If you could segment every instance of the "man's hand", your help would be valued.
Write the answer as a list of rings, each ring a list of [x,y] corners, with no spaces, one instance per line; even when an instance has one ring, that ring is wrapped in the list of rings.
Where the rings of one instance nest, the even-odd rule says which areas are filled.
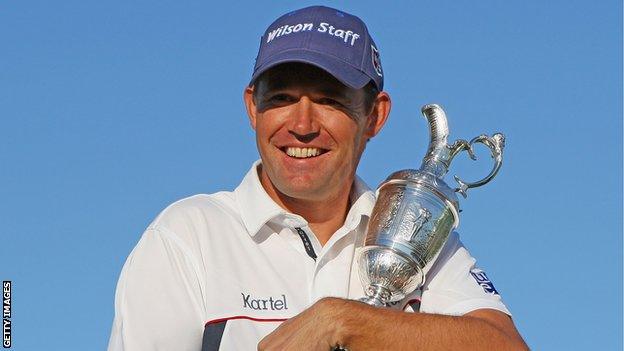
[[[298,315],[282,323],[278,328],[261,340],[258,346],[258,350],[264,351],[281,350],[298,350],[305,351],[330,350],[337,344],[336,335],[336,325],[343,310],[343,305],[354,302],[350,301],[332,298],[325,298],[320,300],[310,307]]]
[[[361,350],[457,350],[529,350],[517,331],[510,317],[503,313],[492,309],[482,309],[471,312],[463,316],[451,316],[421,313],[412,313],[373,307],[360,302],[335,298],[324,298],[300,314],[288,320],[261,341],[258,346],[258,350],[329,350],[339,345],[354,351]]]

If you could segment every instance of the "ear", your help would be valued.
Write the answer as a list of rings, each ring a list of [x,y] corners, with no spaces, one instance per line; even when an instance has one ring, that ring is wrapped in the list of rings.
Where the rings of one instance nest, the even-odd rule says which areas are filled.
[[[256,131],[256,123],[257,111],[256,106],[253,95],[254,87],[249,87],[249,86],[244,89],[243,95],[243,99],[246,107],[246,111],[252,128]]]
[[[367,138],[369,139],[377,135],[381,130],[385,124],[388,118],[391,108],[391,100],[389,94],[383,91],[377,95],[373,109],[371,113],[368,117],[366,131],[365,133]]]

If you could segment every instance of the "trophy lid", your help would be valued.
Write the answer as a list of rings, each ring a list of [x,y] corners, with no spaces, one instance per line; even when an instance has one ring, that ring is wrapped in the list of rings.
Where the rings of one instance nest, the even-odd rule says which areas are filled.
[[[455,190],[447,185],[442,178],[440,178],[431,173],[422,170],[408,169],[393,172],[383,183],[407,182],[425,187],[443,200],[441,201],[447,201],[451,203],[456,211],[459,212],[459,202]]]

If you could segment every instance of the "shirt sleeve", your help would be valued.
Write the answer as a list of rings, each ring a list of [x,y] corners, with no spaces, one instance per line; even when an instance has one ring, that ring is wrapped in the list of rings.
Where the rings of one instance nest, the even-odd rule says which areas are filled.
[[[184,244],[175,234],[164,229],[150,228],[144,234],[126,261],[121,273],[115,296],[115,316],[108,347],[108,351],[163,350],[199,350],[201,346],[205,310],[201,284],[196,262]]]
[[[423,287],[420,312],[450,315],[462,315],[478,309],[495,309],[507,314],[511,315],[498,293],[484,271],[478,268],[475,260],[461,242],[457,233],[452,232],[435,262],[426,274],[426,281]]]

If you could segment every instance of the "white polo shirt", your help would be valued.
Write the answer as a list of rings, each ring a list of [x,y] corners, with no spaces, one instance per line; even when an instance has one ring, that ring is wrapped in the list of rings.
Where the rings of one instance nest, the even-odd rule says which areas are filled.
[[[235,191],[193,196],[176,202],[163,211],[147,229],[125,263],[117,287],[115,299],[115,315],[108,351],[129,350],[255,350],[259,341],[285,320],[298,314],[321,298],[328,296],[357,299],[364,295],[359,279],[354,254],[363,241],[367,222],[375,200],[373,193],[358,177],[351,192],[351,207],[344,224],[325,245],[321,246],[305,219],[285,211],[270,198],[261,185],[257,172],[258,160]],[[475,266],[475,261],[453,232],[434,264],[426,269],[426,282],[423,287],[391,307],[411,311],[452,315],[461,315],[477,309],[490,308],[510,314],[487,276]]]

